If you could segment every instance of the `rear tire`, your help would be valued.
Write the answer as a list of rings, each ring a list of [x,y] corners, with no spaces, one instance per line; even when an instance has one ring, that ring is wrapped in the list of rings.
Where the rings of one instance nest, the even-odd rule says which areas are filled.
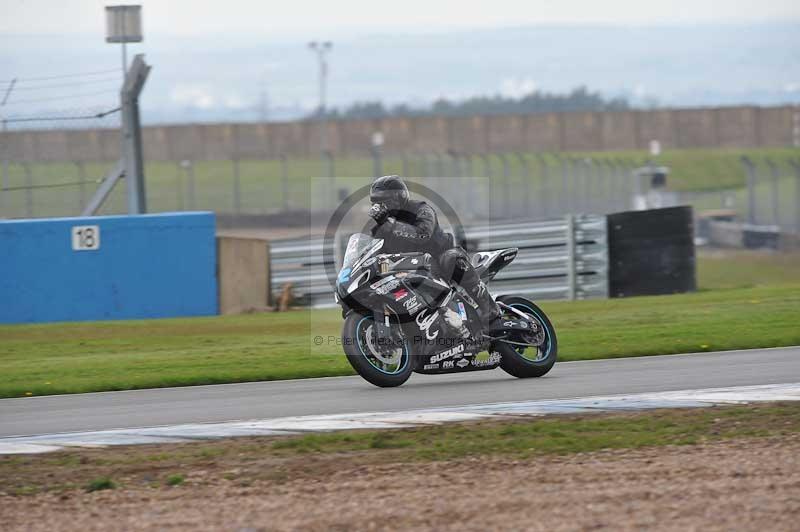
[[[350,312],[346,317],[343,325],[342,338],[344,351],[350,364],[360,376],[372,384],[379,387],[395,387],[404,383],[410,376],[413,370],[411,358],[407,343],[391,354],[383,353],[376,349],[376,340],[373,327],[374,321],[373,316],[361,314],[357,312]],[[387,364],[386,360],[395,362]]]
[[[545,313],[536,305],[528,299],[517,296],[501,296],[496,299],[501,302],[536,318],[544,329],[545,339],[541,347],[537,348],[530,347],[526,348],[517,347],[503,342],[495,342],[493,349],[501,354],[501,368],[511,375],[520,378],[540,377],[548,373],[556,362],[558,345],[555,330]],[[514,316],[505,310],[503,316]]]

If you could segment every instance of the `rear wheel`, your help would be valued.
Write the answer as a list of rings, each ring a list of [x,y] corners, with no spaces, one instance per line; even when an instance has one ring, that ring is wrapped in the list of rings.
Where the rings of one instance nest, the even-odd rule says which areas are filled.
[[[501,354],[501,368],[508,373],[519,378],[540,377],[550,371],[556,361],[557,355],[557,338],[553,326],[543,311],[536,305],[528,299],[517,296],[499,296],[497,300],[527,315],[540,326],[543,338],[538,334],[536,340],[542,341],[538,347],[514,345],[500,341],[493,343],[493,349]],[[520,317],[504,308],[502,317],[516,319]]]
[[[349,362],[359,375],[369,382],[380,387],[394,387],[403,384],[410,376],[412,372],[411,359],[407,343],[404,342],[400,345],[393,344],[388,339],[378,338],[373,316],[352,312],[346,316],[343,326],[342,337],[344,350]]]

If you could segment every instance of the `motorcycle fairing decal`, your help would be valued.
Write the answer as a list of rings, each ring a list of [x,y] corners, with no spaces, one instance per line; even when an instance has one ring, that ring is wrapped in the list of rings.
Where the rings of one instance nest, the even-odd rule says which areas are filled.
[[[476,357],[471,360],[470,364],[475,367],[479,367],[492,366],[499,364],[501,361],[501,355],[497,352],[492,352],[488,354],[488,357]]]
[[[347,293],[350,294],[357,289],[362,282],[366,282],[369,279],[370,271],[366,270],[360,274],[357,278],[352,281],[347,290]]]
[[[416,295],[404,301],[403,305],[405,309],[409,314],[413,316],[415,314],[423,307],[423,302],[419,301],[419,297]]]
[[[435,340],[438,336],[440,331],[431,332],[430,329],[438,317],[438,313],[434,311],[432,314],[428,315],[428,309],[426,308],[421,311],[417,316],[415,320],[421,332],[424,332],[428,340]]]
[[[340,284],[346,283],[349,280],[352,269],[348,267],[341,270],[337,279]]]
[[[460,344],[449,349],[436,354],[430,357],[430,363],[432,364],[440,362],[448,358],[455,357],[461,357],[465,349],[465,344]]]
[[[431,281],[442,286],[446,288],[450,288],[450,285],[446,282],[443,280],[433,277],[432,276]]]
[[[390,275],[388,276],[383,278],[375,282],[370,285],[370,288],[375,289],[376,289],[387,283],[391,282],[391,281],[395,280],[395,276],[394,275]]]

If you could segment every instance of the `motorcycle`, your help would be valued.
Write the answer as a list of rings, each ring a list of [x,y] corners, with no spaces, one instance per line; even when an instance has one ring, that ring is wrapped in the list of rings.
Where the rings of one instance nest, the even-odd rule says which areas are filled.
[[[557,356],[557,340],[554,328],[545,313],[533,302],[521,296],[503,295],[495,299],[501,311],[500,325],[489,330],[481,321],[476,301],[458,284],[446,281],[436,273],[429,253],[381,253],[384,241],[361,233],[351,235],[335,285],[335,298],[342,308],[344,321],[341,339],[348,362],[362,378],[379,387],[392,387],[402,385],[413,372],[425,374],[455,373],[500,368],[518,378],[541,377],[553,367]],[[518,248],[508,248],[503,250],[475,253],[471,261],[482,281],[488,283],[517,256]]]

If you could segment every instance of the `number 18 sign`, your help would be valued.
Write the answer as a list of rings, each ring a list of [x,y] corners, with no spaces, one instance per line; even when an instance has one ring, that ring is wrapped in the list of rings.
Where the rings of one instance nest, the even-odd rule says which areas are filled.
[[[97,250],[100,248],[100,228],[96,225],[89,226],[73,226],[71,231],[72,237],[72,249],[76,251]]]

